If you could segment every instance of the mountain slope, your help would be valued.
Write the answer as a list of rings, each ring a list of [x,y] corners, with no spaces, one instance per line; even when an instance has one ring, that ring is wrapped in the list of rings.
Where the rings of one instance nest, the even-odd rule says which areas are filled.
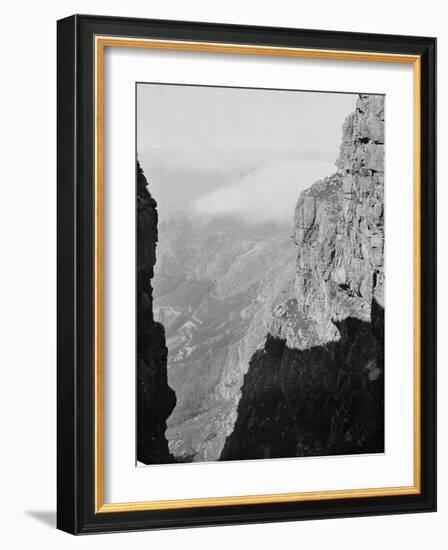
[[[263,341],[273,307],[285,300],[289,295],[294,271],[294,246],[288,235],[288,227],[274,224],[248,224],[231,216],[203,220],[182,218],[160,230],[164,246],[155,280],[155,310],[157,318],[165,324],[169,351],[168,370],[169,381],[177,396],[177,405],[169,419],[167,433],[171,451],[180,460],[217,460],[227,437],[233,428],[244,374],[247,370],[250,358]]]

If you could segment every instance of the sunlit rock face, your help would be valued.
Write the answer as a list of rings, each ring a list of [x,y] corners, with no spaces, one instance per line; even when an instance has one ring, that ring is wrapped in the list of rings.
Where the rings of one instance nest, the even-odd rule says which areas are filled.
[[[288,299],[274,307],[264,345],[251,357],[249,369],[245,377],[234,430],[227,439],[221,455],[222,460],[378,452],[384,450],[384,325],[383,321],[384,257],[384,97],[360,95],[354,112],[345,120],[336,173],[316,183],[301,194],[294,214],[293,233],[297,256],[292,292]]]
[[[314,340],[304,342],[301,346],[320,344],[339,337],[334,322],[350,316],[366,321],[370,320],[371,304],[373,296],[383,306],[384,261],[384,96],[360,96],[357,102],[356,111],[347,118],[344,124],[340,155],[336,162],[338,169],[337,173],[315,184],[302,194],[296,207],[293,234],[298,250],[295,289],[299,310],[315,321],[316,336]]]
[[[154,321],[153,310],[153,291],[151,281],[153,277],[156,258],[157,229],[158,223],[157,204],[150,194],[147,188],[148,183],[138,163],[137,164],[137,244],[136,283],[137,341],[136,353],[137,365],[137,460],[145,464],[174,462],[168,448],[168,442],[165,436],[166,420],[171,413],[176,403],[176,397],[167,380],[167,351],[164,326]]]

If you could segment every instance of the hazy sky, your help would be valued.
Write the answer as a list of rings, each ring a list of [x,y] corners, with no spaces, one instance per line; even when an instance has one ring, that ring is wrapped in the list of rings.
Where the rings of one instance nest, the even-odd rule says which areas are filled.
[[[234,212],[257,222],[267,214],[273,219],[289,218],[301,191],[319,179],[334,172],[341,138],[341,130],[344,118],[355,109],[356,95],[348,94],[148,84],[137,84],[137,152],[152,192],[159,204],[159,213],[162,220],[181,210],[202,215]]]

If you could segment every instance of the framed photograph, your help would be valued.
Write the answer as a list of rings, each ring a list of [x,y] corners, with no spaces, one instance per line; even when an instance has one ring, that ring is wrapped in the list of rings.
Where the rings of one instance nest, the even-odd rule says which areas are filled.
[[[72,534],[433,511],[436,506],[436,377],[435,90],[436,40],[432,38],[75,15],[58,23],[58,527]]]

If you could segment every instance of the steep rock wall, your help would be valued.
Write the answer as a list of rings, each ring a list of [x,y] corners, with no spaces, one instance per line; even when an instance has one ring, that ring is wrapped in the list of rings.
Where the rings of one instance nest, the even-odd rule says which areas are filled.
[[[154,266],[156,262],[156,245],[158,237],[157,228],[158,221],[157,204],[147,189],[148,183],[137,161],[137,260],[136,270],[137,352],[137,460],[145,464],[174,462],[168,448],[168,442],[165,436],[166,421],[176,404],[175,392],[168,386],[167,373],[167,351],[164,326],[153,319],[153,292],[151,281],[154,275]]]
[[[292,236],[298,248],[293,297],[281,304],[274,310],[264,348],[254,354],[245,377],[234,430],[227,439],[220,460],[376,452],[384,450],[384,324],[383,320],[384,262],[384,97],[360,95],[354,112],[346,118],[336,173],[312,186],[301,194],[295,212]]]

